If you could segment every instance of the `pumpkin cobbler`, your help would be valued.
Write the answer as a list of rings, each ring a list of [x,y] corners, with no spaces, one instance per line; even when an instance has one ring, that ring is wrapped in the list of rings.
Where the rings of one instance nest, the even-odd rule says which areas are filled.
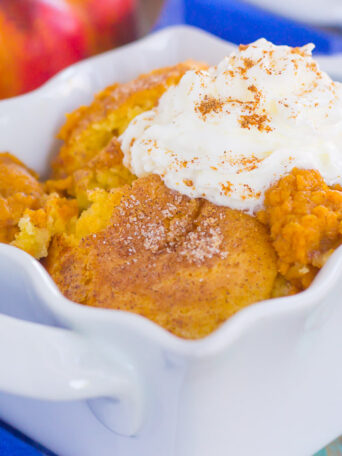
[[[80,304],[134,312],[146,317],[178,336],[192,340],[208,335],[239,310],[257,301],[294,294],[306,289],[342,241],[342,181],[336,159],[338,140],[342,145],[342,93],[340,85],[321,72],[311,56],[311,44],[300,48],[273,45],[264,39],[243,47],[214,67],[192,61],[152,71],[126,83],[112,85],[96,95],[92,103],[69,114],[59,134],[63,144],[53,163],[49,180],[41,182],[36,174],[8,152],[0,153],[0,241],[20,248],[40,260],[65,296]]]

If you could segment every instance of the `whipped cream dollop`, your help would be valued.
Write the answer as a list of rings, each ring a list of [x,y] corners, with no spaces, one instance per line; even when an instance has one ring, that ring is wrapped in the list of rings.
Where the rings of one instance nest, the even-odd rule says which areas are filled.
[[[191,197],[202,197],[216,204],[253,213],[262,207],[265,191],[282,176],[289,173],[294,167],[319,170],[328,185],[342,183],[342,84],[332,81],[328,75],[321,71],[311,55],[314,46],[309,44],[300,48],[274,45],[263,38],[247,46],[241,45],[238,50],[222,60],[219,64],[206,70],[188,71],[176,86],[170,87],[160,99],[157,107],[134,118],[120,138],[124,157],[124,164],[139,177],[151,173],[160,175],[167,186]]]

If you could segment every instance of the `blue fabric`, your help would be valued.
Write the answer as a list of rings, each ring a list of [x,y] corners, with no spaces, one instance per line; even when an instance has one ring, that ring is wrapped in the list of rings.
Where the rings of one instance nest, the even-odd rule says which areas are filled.
[[[16,437],[4,429],[0,429],[0,455],[3,456],[7,455],[16,456],[37,456],[43,454],[37,450],[27,443],[22,440],[20,440]]]
[[[245,1],[235,0],[168,0],[157,24],[156,29],[170,25],[185,24],[196,26],[234,43],[249,43],[261,37],[265,37],[276,44],[287,44],[293,46],[299,46],[311,42],[315,43],[317,53],[330,54],[342,51],[342,36],[336,33],[323,31],[299,22],[294,21],[266,11]]]
[[[53,453],[41,446],[6,424],[0,420],[0,456],[56,456]]]

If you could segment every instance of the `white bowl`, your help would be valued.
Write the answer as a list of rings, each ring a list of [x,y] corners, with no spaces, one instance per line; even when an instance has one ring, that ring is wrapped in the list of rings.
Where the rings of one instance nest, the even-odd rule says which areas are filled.
[[[86,307],[69,301],[63,297],[41,265],[25,253],[11,246],[0,245],[1,311],[6,314],[0,316],[0,417],[62,456],[103,456],[116,454],[122,456],[250,456],[310,456],[342,432],[342,363],[338,361],[342,351],[342,271],[342,249],[337,250],[309,289],[299,295],[257,303],[238,313],[207,338],[197,341],[187,341],[177,338],[143,317],[129,313]],[[138,42],[70,67],[40,89],[30,94],[0,103],[0,150],[9,150],[43,175],[47,171],[50,157],[59,144],[52,138],[64,121],[64,113],[90,101],[94,93],[116,80],[121,81],[136,77],[140,73],[189,58],[215,63],[232,50],[233,46],[196,29],[185,27],[173,27],[150,36]],[[333,66],[331,60],[325,58],[322,64]]]

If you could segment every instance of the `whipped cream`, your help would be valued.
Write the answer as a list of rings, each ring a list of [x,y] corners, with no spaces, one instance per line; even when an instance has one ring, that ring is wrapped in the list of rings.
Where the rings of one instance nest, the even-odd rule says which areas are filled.
[[[139,177],[151,173],[160,175],[167,186],[191,197],[202,197],[216,204],[253,213],[262,207],[265,191],[282,176],[289,173],[294,167],[319,170],[328,185],[342,183],[342,84],[332,81],[328,75],[321,71],[311,56],[313,44],[298,48],[275,46],[263,38],[247,46],[240,46],[238,50],[221,61],[218,65],[202,71],[188,71],[176,86],[170,87],[160,99],[157,107],[136,117],[131,122],[120,138],[126,166]]]

